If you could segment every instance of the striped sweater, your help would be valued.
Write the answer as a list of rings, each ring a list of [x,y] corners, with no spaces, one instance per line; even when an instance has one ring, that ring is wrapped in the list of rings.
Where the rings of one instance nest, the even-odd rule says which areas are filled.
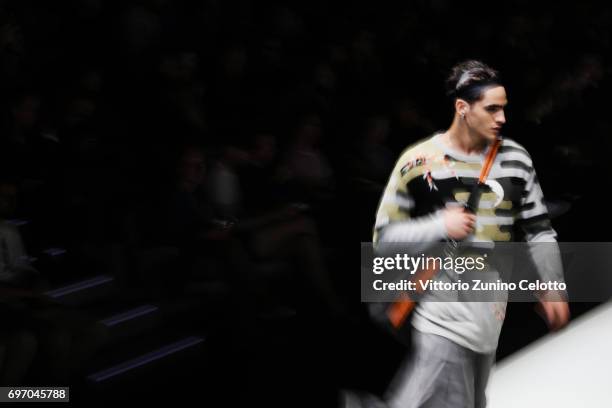
[[[373,239],[374,243],[404,243],[411,246],[414,251],[424,250],[427,246],[447,238],[441,211],[447,203],[465,203],[478,177],[487,153],[469,155],[455,150],[442,143],[441,134],[435,135],[405,150],[397,161],[382,197],[376,216]],[[551,226],[540,185],[529,153],[519,144],[509,139],[504,139],[487,179],[487,187],[483,193],[476,212],[477,218],[475,232],[468,240],[483,242],[517,241],[544,242],[555,242],[556,234]],[[413,326],[418,330],[443,336],[463,346],[478,352],[492,352],[496,348],[506,308],[505,302],[490,303],[464,302],[429,302],[420,302],[412,319]],[[535,245],[531,255],[537,260],[547,258],[539,272],[543,279],[562,280],[562,266],[558,252],[544,254],[534,253],[545,247]]]

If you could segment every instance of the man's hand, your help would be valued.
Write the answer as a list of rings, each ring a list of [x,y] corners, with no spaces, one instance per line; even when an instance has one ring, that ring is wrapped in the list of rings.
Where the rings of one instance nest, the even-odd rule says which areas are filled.
[[[448,206],[443,212],[444,222],[446,229],[447,235],[454,240],[462,240],[474,231],[476,220],[476,215],[466,211],[463,207],[456,207]]]
[[[546,322],[551,331],[556,331],[562,328],[568,323],[570,315],[568,303],[564,301],[549,301],[541,299],[539,304],[537,305],[536,310]]]

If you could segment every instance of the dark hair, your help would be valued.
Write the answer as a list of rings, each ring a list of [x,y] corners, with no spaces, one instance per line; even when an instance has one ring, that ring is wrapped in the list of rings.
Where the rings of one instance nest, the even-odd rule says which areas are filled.
[[[481,99],[484,91],[488,88],[494,86],[502,86],[502,82],[498,72],[482,62],[475,60],[468,60],[454,65],[446,82],[447,95],[454,101],[459,98],[471,104]]]

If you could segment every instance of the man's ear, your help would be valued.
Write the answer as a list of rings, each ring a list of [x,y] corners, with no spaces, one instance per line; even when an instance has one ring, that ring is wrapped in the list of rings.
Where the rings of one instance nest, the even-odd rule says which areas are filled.
[[[468,112],[469,108],[469,105],[465,100],[457,98],[455,102],[455,107],[456,113],[460,115],[461,117],[462,113],[464,115]]]

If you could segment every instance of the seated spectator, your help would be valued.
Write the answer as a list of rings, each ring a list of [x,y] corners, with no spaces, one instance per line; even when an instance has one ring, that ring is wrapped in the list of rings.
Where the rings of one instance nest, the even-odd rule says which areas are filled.
[[[6,218],[12,213],[16,202],[16,188],[12,183],[0,182],[0,317],[3,323],[3,332],[0,336],[0,383],[6,385],[19,385],[29,370],[37,349],[37,342],[33,333],[23,328],[16,302],[16,293],[10,290],[6,290],[8,285],[12,287],[24,284],[28,276],[35,272],[28,261],[18,229],[14,226],[7,222]]]
[[[291,188],[291,193],[296,201],[304,201],[310,203],[320,203],[330,199],[334,190],[333,171],[327,159],[320,149],[320,141],[322,136],[321,121],[318,115],[313,114],[302,117],[289,148],[285,153],[282,168],[282,175],[286,182]]]
[[[294,278],[301,279],[311,285],[316,297],[334,314],[339,315],[345,310],[335,293],[321,253],[316,224],[302,212],[307,208],[301,204],[282,199],[275,172],[276,154],[275,143],[270,135],[256,135],[249,151],[239,150],[232,146],[226,147],[211,175],[209,195],[214,208],[235,223],[231,231],[242,239],[252,259],[258,262],[285,262],[295,274]],[[252,208],[245,205],[245,203],[253,204]]]
[[[30,263],[24,247],[20,233],[17,227],[7,221],[7,218],[13,213],[16,203],[17,190],[15,185],[1,181],[0,186],[0,285],[28,286],[28,282],[32,281],[34,277],[38,275],[37,271],[32,267]]]
[[[45,380],[64,384],[72,373],[76,373],[101,345],[106,341],[107,335],[106,329],[99,323],[93,321],[83,313],[65,308],[52,302],[39,292],[47,285],[39,273],[31,266],[18,229],[7,221],[15,211],[17,204],[16,186],[12,183],[0,182],[0,292],[1,296],[0,311],[8,329],[0,341],[0,352],[3,351],[4,365],[0,369],[0,375],[12,380],[3,384],[16,384],[22,379],[33,360],[34,354],[37,348],[39,358],[37,362],[41,368],[39,375]]]

